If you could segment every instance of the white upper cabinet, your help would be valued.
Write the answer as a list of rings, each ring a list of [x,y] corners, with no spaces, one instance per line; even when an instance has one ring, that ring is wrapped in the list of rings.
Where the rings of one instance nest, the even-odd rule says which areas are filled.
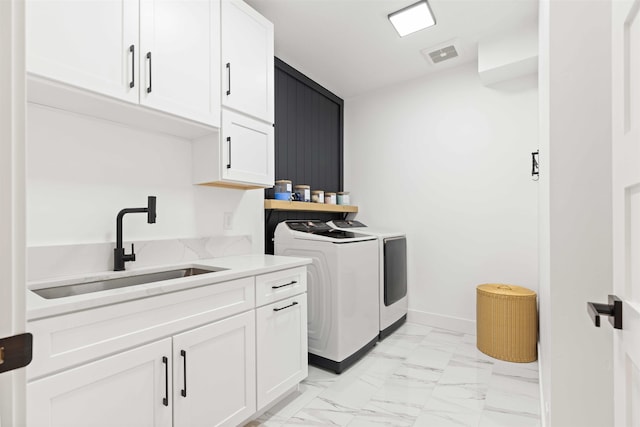
[[[245,189],[270,187],[274,185],[274,129],[272,125],[237,112],[222,108],[222,125],[220,137],[214,136],[208,136],[192,141],[193,171],[193,184],[200,184],[232,188]]]
[[[26,4],[26,66],[28,72],[127,101],[138,102],[138,2],[129,0],[78,1],[60,0],[28,0]]]
[[[220,5],[219,0],[105,0],[95,1],[51,0],[27,0],[27,71],[32,74],[104,95],[146,106],[177,116],[216,127],[220,126]],[[54,99],[53,103],[66,104]]]
[[[249,184],[260,186],[272,186],[274,182],[274,137],[273,126],[230,111],[223,111],[222,126],[222,154],[223,164],[221,165],[222,177],[224,181]]]
[[[220,1],[210,0],[140,0],[140,60],[143,78],[140,90],[140,103],[156,109],[213,125],[219,128],[220,122],[220,46]]]
[[[222,103],[224,107],[230,108],[264,121],[274,123],[274,57],[273,24],[245,3],[239,0],[222,0]]]

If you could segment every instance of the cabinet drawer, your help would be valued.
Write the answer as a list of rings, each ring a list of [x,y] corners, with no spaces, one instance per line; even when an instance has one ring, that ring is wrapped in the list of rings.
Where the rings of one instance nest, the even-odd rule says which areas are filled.
[[[274,302],[307,291],[307,284],[306,267],[299,267],[297,268],[284,270],[262,275],[256,277],[256,306],[260,306]]]
[[[27,328],[33,335],[37,346],[32,363],[27,367],[27,379],[31,380],[73,366],[109,355],[148,342],[162,338],[236,314],[253,309],[255,305],[254,277],[240,279],[156,296],[69,314],[28,322]]]

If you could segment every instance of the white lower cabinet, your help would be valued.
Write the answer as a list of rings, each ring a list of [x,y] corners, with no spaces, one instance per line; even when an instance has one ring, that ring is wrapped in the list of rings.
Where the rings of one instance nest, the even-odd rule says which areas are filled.
[[[252,415],[256,410],[255,387],[255,321],[254,310],[174,336],[173,341],[174,381],[174,418],[176,427],[187,426],[216,426],[237,425]]]
[[[133,426],[137,427],[224,426],[236,425],[256,412],[255,383],[255,313],[250,311],[156,342],[30,383],[28,387],[28,401],[30,406],[39,410],[29,411],[28,425],[33,426],[62,427],[79,426]]]
[[[307,326],[306,267],[295,267],[172,293],[29,321],[28,328],[34,335],[38,353],[27,370],[27,427],[130,427],[237,426],[249,419],[270,403],[281,397],[307,376]]]
[[[297,267],[256,276],[256,307],[257,377],[257,410],[262,410],[308,376],[307,313],[307,276],[306,267]]]
[[[171,402],[165,401],[172,389],[171,378],[171,337],[159,341],[155,342],[29,383],[27,387],[27,422],[29,426],[100,427],[126,426],[147,427],[172,427],[172,411]]]
[[[307,349],[307,305],[306,292],[292,297],[256,309],[257,365],[257,402],[258,410],[262,409],[308,376]]]
[[[156,342],[30,383],[28,387],[28,403],[38,411],[29,411],[28,425],[53,427],[88,426],[94,427],[105,426],[165,427],[176,426],[233,426],[250,417],[256,410],[255,385],[255,313],[250,311]]]

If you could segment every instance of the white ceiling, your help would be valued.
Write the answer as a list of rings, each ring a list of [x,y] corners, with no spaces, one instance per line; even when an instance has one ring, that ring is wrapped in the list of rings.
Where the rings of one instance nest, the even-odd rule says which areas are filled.
[[[416,2],[418,0],[246,0],[249,4],[275,24],[275,55],[342,98],[348,98],[371,90],[414,78],[476,60],[478,40],[488,36],[516,31],[520,28],[537,26],[538,0],[429,0],[437,22],[436,26],[400,38],[388,20],[388,14]],[[432,64],[419,52],[425,48],[440,48],[452,41],[460,56],[436,65]]]

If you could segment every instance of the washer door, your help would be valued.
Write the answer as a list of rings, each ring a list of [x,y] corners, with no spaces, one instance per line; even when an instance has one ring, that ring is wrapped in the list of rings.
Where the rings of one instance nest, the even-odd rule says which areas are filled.
[[[389,306],[406,296],[407,292],[407,272],[406,249],[406,237],[384,238],[384,302],[385,306]]]

